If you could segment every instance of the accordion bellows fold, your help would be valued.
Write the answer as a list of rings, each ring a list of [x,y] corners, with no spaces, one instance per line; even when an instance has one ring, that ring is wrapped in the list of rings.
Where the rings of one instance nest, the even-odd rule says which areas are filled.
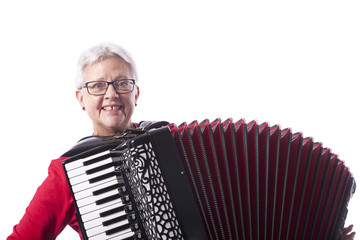
[[[172,125],[171,129],[195,196],[200,213],[207,230],[209,238],[214,239],[338,239],[341,233],[347,213],[347,206],[349,199],[355,190],[355,182],[349,170],[339,158],[320,143],[315,142],[310,138],[304,138],[301,133],[292,133],[290,129],[282,129],[276,125],[271,127],[266,123],[258,125],[256,121],[247,123],[243,120],[233,122],[231,118],[223,122],[219,118],[212,122],[205,120],[201,122],[184,123],[179,126]]]
[[[89,138],[89,150],[82,152],[65,160],[63,166],[73,196],[77,211],[77,217],[84,240],[119,239],[185,239],[189,240],[212,239],[228,240],[235,239],[249,240],[256,239],[339,239],[346,219],[348,202],[355,191],[355,181],[349,170],[340,159],[327,148],[309,138],[304,138],[301,133],[292,133],[291,129],[282,129],[277,125],[271,126],[267,123],[259,124],[255,121],[247,123],[242,119],[238,121],[217,119],[211,122],[207,121],[157,126],[152,129],[139,129],[127,131],[111,139]]]

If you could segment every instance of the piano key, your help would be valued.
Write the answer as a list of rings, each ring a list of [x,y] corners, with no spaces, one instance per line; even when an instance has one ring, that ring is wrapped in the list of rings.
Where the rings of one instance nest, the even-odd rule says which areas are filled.
[[[99,215],[101,217],[105,217],[111,215],[115,213],[120,212],[125,210],[125,204],[124,204],[120,206],[115,206],[110,209],[104,209],[104,211],[100,212]]]
[[[105,240],[103,239],[112,240],[123,240],[128,239],[133,236],[134,236],[134,233],[130,230],[126,230],[121,232],[111,235],[113,236],[109,236],[104,233],[101,233],[95,236],[87,238],[89,239],[87,240]]]
[[[110,206],[110,205],[118,203],[122,203],[122,202],[120,198],[109,202],[105,203],[101,205],[97,205],[94,203],[92,203],[88,205],[84,206],[80,208],[80,207],[78,208],[81,215],[91,212],[104,207]]]
[[[90,221],[96,218],[109,216],[110,215],[124,210],[124,204],[121,202],[120,202],[104,207],[102,207],[95,209],[92,211],[88,213],[81,215],[81,217],[84,223],[85,222]]]
[[[90,189],[90,188],[98,186],[107,183],[105,182],[114,181],[112,180],[118,181],[116,176],[114,175],[106,179],[92,183],[91,183],[88,181],[83,182],[72,186],[73,192],[76,193],[80,192],[85,189]]]
[[[121,197],[118,190],[116,189],[104,193],[100,195],[96,195],[96,196],[91,195],[87,197],[76,201],[79,208],[87,205],[92,203],[96,203],[98,205],[108,202],[109,201],[105,199],[109,199],[107,198],[112,197],[111,199],[116,199]],[[116,198],[112,196],[117,196],[115,195],[119,196]]]
[[[144,239],[142,238],[136,238],[135,234],[131,233],[127,233],[130,235],[124,236],[124,234],[121,238],[121,240],[131,240],[140,239]],[[113,237],[106,239],[108,240],[115,240],[119,239],[119,238],[115,236]]]
[[[108,151],[101,152],[85,158],[79,159],[75,161],[67,163],[65,166],[67,172],[74,169],[85,166],[84,165],[84,162],[88,161],[88,160],[103,156],[110,153],[110,151],[106,150]]]
[[[118,222],[114,224],[105,226],[103,227],[106,228],[109,226],[109,229],[105,231],[105,234],[109,236],[110,235],[117,234],[115,233],[121,232],[130,228],[131,230],[131,225],[127,220],[123,220],[123,221]],[[117,223],[121,223],[123,222],[126,224],[115,226],[113,226],[119,224]]]
[[[131,230],[129,222],[126,220],[124,220],[108,226],[102,226],[104,225],[99,226],[86,230],[88,237],[96,236],[97,235],[103,233],[105,233],[105,235],[110,235],[110,236],[118,232],[127,231]]]
[[[107,223],[113,223],[126,220],[128,215],[125,211],[121,211],[105,217],[99,218],[86,222],[84,222],[84,228],[87,230],[91,228],[92,228],[104,225],[110,225]]]
[[[99,195],[103,193],[114,189],[118,189],[120,193],[125,193],[126,191],[126,187],[123,181],[122,182],[118,181],[116,184],[110,185],[101,189],[95,190],[93,193],[93,195]],[[119,178],[118,180],[120,180]]]
[[[99,178],[100,180],[100,177],[105,175],[107,174],[114,175],[114,167],[113,167],[95,173],[90,175],[86,175],[86,174],[79,175],[69,179],[70,182],[73,186],[82,182],[89,181],[90,183],[93,182],[97,181],[96,178]]]
[[[74,194],[75,199],[79,200],[86,197],[94,195],[101,195],[98,193],[104,193],[107,191],[108,191],[119,188],[120,186],[117,180],[118,179],[112,178],[111,180],[99,185],[98,185],[85,189],[82,191],[75,193]]]
[[[108,164],[115,164],[112,158],[107,156],[106,156],[102,158],[98,158],[98,161],[91,165],[83,166],[73,169],[67,172],[68,176],[68,178],[72,178],[76,176],[81,175],[85,173],[90,170],[95,169],[99,167],[104,166]],[[110,165],[109,167],[111,167]]]
[[[103,226],[108,226],[112,224],[116,224],[115,223],[127,220],[127,222],[129,222],[130,223],[128,218],[128,214],[124,211],[117,215],[116,217],[115,215],[110,217],[104,218],[103,220],[105,221],[101,224],[103,224]]]
[[[95,201],[96,205],[101,205],[106,203],[109,202],[113,201],[117,199],[122,199],[120,194],[119,194],[117,190],[117,193],[106,197],[98,200],[96,202]]]
[[[103,180],[116,175],[116,172],[108,172],[110,173],[106,173],[95,177],[89,179],[89,183],[92,184]]]

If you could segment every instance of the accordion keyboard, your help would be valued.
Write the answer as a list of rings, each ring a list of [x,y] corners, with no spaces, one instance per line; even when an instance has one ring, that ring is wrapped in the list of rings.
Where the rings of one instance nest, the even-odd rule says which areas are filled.
[[[90,148],[63,161],[63,166],[76,208],[76,214],[83,240],[118,239],[131,239],[135,240],[144,239],[204,240],[208,239],[193,196],[172,135],[169,128],[165,127],[154,130],[151,130],[133,137],[128,141],[115,140],[108,142],[102,142],[96,147]]]
[[[69,184],[71,185],[74,199],[77,206],[77,218],[82,221],[82,231],[88,240],[109,239],[141,239],[141,234],[136,232],[138,228],[135,215],[133,211],[133,207],[130,202],[121,172],[117,168],[118,159],[108,150],[91,156],[78,159],[65,164]]]

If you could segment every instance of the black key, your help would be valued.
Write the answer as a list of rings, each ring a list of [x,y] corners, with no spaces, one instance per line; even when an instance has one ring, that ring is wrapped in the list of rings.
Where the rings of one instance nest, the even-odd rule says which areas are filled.
[[[115,174],[114,172],[113,172],[111,172],[106,174],[93,178],[89,179],[89,183],[92,184],[105,179],[109,178],[116,175]]]
[[[116,195],[109,196],[105,198],[95,201],[96,206],[97,205],[100,205],[106,203],[120,198],[120,195],[118,194],[114,194]]]
[[[122,207],[119,207],[103,212],[99,214],[101,218],[102,217],[105,217],[118,212],[123,211],[125,210],[125,206],[120,206]]]
[[[130,240],[139,239],[141,238],[136,238],[136,236],[132,236],[122,239],[125,240]]]
[[[93,192],[93,194],[94,196],[102,194],[107,192],[118,188],[120,186],[117,184],[113,184],[113,185],[97,190]]]
[[[121,231],[123,231],[130,228],[130,224],[126,224],[122,226],[121,226],[105,231],[106,236],[107,235],[111,235]]]
[[[106,159],[110,157],[112,155],[106,154],[105,155],[89,160],[83,162],[84,167],[85,166],[90,165],[95,163]]]
[[[104,170],[108,168],[110,168],[114,166],[114,164],[115,163],[111,162],[106,164],[90,169],[84,172],[88,175]]]
[[[103,224],[103,226],[108,226],[115,223],[122,221],[127,220],[127,215],[123,215],[123,216],[116,217],[116,218],[105,221],[101,224]]]

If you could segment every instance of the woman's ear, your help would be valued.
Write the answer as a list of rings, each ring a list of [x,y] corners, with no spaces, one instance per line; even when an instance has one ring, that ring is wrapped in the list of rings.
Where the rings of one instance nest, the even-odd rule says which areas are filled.
[[[137,104],[137,101],[140,94],[140,91],[138,86],[136,86],[135,100],[135,104]]]
[[[81,91],[82,90],[76,90],[76,97],[83,110],[85,110],[85,107],[83,95]]]

